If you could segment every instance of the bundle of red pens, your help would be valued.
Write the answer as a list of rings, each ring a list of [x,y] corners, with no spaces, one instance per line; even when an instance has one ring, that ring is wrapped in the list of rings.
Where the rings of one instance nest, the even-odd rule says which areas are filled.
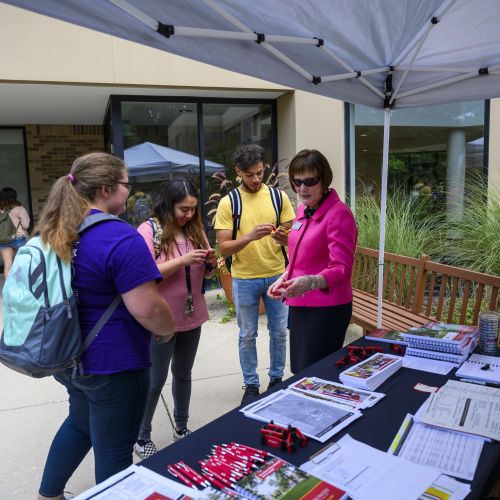
[[[205,459],[198,462],[203,473],[199,473],[185,463],[181,461],[167,467],[168,471],[175,477],[190,487],[197,489],[206,487],[211,485],[223,491],[231,496],[237,496],[238,492],[242,496],[246,496],[236,484],[239,480],[251,474],[253,470],[258,469],[267,460],[273,456],[268,452],[237,443],[214,445],[211,452]]]

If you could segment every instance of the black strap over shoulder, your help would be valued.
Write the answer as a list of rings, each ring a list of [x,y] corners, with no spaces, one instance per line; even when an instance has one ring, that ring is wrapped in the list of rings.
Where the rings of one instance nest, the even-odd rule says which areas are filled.
[[[233,223],[232,240],[236,239],[238,228],[239,230],[242,214],[242,198],[238,188],[233,188],[228,194],[231,204],[231,208]],[[276,227],[280,226],[282,207],[283,209],[283,202],[282,193],[280,189],[273,186],[267,186],[271,197],[272,204],[276,214]],[[288,264],[288,256],[285,247],[281,245],[281,248],[285,262],[286,267]],[[230,256],[225,258],[225,263],[228,270],[231,271],[232,257]]]

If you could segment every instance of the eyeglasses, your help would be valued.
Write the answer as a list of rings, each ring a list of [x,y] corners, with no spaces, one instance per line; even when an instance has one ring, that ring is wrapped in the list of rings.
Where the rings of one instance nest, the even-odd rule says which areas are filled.
[[[301,179],[292,179],[291,181],[295,187],[299,187],[303,184],[308,187],[311,187],[316,185],[321,181],[320,177],[307,177],[309,178]]]
[[[120,184],[126,187],[129,192],[132,190],[133,184],[129,182],[119,181],[117,181],[117,184]]]

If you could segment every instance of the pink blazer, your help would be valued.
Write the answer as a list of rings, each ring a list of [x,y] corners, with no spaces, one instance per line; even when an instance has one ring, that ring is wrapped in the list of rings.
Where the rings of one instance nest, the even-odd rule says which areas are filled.
[[[304,212],[304,205],[299,206],[296,219],[288,237],[288,246],[290,263],[288,267],[289,274],[288,279],[308,274],[313,275],[319,274],[323,276],[328,284],[328,288],[310,291],[299,297],[286,298],[286,303],[291,306],[320,307],[346,304],[352,301],[351,279],[358,234],[355,219],[348,206],[341,201],[334,189],[330,193],[310,219],[306,219]]]

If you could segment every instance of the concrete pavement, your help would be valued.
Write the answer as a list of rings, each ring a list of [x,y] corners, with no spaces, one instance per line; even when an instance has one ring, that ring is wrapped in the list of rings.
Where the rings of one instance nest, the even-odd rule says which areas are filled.
[[[0,459],[0,499],[32,500],[36,494],[50,444],[55,433],[67,414],[67,396],[63,387],[51,378],[37,380],[16,373],[0,364],[1,396],[0,403],[0,442],[3,450]],[[199,349],[193,371],[193,383],[189,427],[194,431],[240,404],[242,394],[242,378],[238,359],[237,326],[235,319],[223,324],[220,319],[225,315],[227,308],[221,297],[222,291],[212,290],[206,294],[211,319],[203,326]],[[153,422],[153,440],[160,450],[172,443],[172,424],[169,417],[172,413],[171,381],[169,377],[163,391],[164,403],[160,401]],[[93,466],[93,455],[89,454],[67,484],[67,491],[76,495],[94,485]],[[267,369],[269,363],[266,321],[264,314],[259,321],[259,336],[257,342],[261,386],[265,388],[268,382]],[[348,335],[348,342],[361,334],[360,329],[351,325]],[[288,358],[284,377],[290,377]]]

